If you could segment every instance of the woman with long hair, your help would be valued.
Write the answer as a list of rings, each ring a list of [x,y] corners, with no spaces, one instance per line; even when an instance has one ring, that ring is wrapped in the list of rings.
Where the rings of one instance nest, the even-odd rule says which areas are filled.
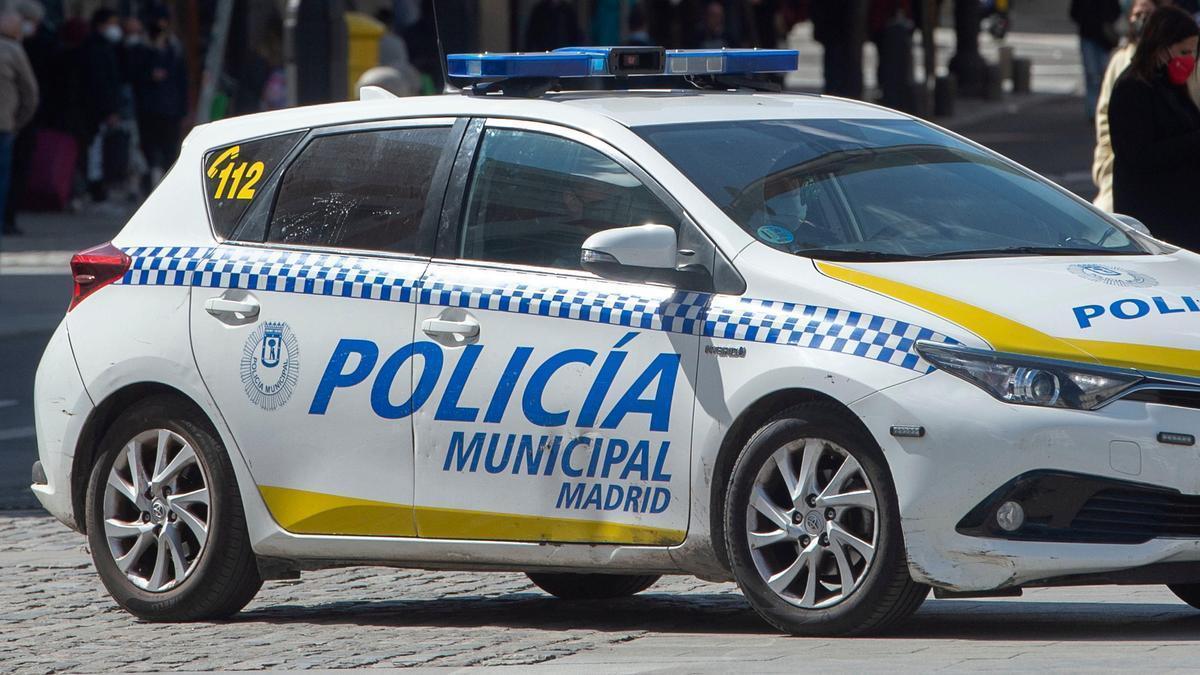
[[[1118,78],[1129,66],[1149,16],[1158,8],[1171,4],[1171,0],[1133,0],[1127,16],[1128,28],[1126,41],[1112,53],[1102,81],[1096,111],[1096,143],[1092,170],[1094,183],[1099,191],[1093,203],[1098,207],[1108,212],[1113,212],[1113,151],[1111,142],[1108,110],[1113,89]]]
[[[1175,7],[1164,7],[1155,11],[1148,20],[1129,67],[1116,83],[1109,106],[1109,119],[1114,155],[1114,204],[1116,212],[1133,216],[1147,225],[1156,237],[1190,249],[1200,248],[1200,199],[1200,112],[1188,96],[1187,84],[1196,66],[1197,45],[1200,28],[1191,15]]]

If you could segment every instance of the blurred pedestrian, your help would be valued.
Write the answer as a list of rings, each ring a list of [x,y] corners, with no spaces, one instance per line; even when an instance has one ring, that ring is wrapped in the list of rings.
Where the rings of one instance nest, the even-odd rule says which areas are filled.
[[[118,46],[122,43],[123,34],[117,14],[105,7],[93,11],[90,23],[91,30],[84,43],[81,55],[83,59],[83,78],[87,93],[85,98],[89,143],[87,154],[87,182],[92,199],[96,202],[106,202],[107,194],[104,166],[106,152],[105,137],[111,131],[119,128],[123,79],[121,73]],[[114,144],[107,146],[108,154],[118,150]]]
[[[912,110],[913,75],[912,38],[915,27],[912,18],[912,0],[872,0],[868,23],[870,40],[875,46],[877,54],[877,82],[883,105],[900,110]]]
[[[188,111],[188,83],[185,59],[182,46],[173,32],[168,9],[158,6],[148,12],[147,42],[131,54],[131,75],[140,145],[148,167],[143,191],[148,193],[150,188],[157,184],[178,155],[180,145],[182,122]]]
[[[1155,9],[1171,3],[1171,0],[1134,0],[1127,16],[1128,30],[1125,42],[1112,54],[1102,82],[1096,109],[1096,144],[1092,169],[1093,180],[1099,192],[1094,201],[1096,206],[1108,212],[1113,212],[1113,153],[1110,135],[1108,111],[1113,88],[1118,78],[1128,68],[1139,40],[1144,30],[1146,22]]]
[[[527,23],[524,38],[525,45],[523,51],[534,52],[550,51],[561,47],[583,45],[582,31],[579,26],[577,10],[573,4],[563,0],[540,0],[532,9]]]
[[[1094,120],[1103,77],[1112,51],[1119,44],[1115,26],[1121,15],[1120,0],[1072,0],[1070,7],[1070,17],[1077,24],[1085,82],[1085,111],[1090,122]]]
[[[1117,212],[1135,217],[1148,226],[1156,237],[1190,249],[1200,248],[1200,223],[1197,218],[1196,190],[1200,182],[1200,112],[1189,98],[1186,85],[1196,66],[1196,52],[1200,29],[1191,15],[1175,6],[1158,8],[1150,15],[1128,68],[1117,80],[1109,105],[1110,132],[1114,154],[1114,206]]]
[[[699,27],[695,43],[700,49],[719,49],[732,46],[732,40],[727,26],[725,8],[722,2],[718,0],[710,0],[705,7],[704,21]]]
[[[57,48],[54,36],[44,25],[44,9],[40,2],[33,0],[18,0],[14,6],[21,19],[22,46],[29,61],[39,90],[39,102],[33,118],[17,134],[14,140],[9,189],[10,196],[3,211],[3,232],[7,234],[22,234],[17,222],[17,215],[19,196],[24,194],[31,168],[37,131],[47,126],[49,93],[56,84],[53,72]]]
[[[869,0],[812,0],[811,11],[815,39],[824,46],[823,65],[825,84],[825,93],[848,98],[861,99],[863,95],[863,47],[866,37]]]
[[[749,20],[751,36],[751,46],[762,48],[774,49],[778,47],[779,40],[780,4],[779,0],[749,0]]]
[[[6,211],[12,174],[12,152],[16,133],[33,118],[38,104],[38,87],[29,61],[20,42],[22,35],[22,18],[14,9],[5,6],[0,8],[0,215]]]

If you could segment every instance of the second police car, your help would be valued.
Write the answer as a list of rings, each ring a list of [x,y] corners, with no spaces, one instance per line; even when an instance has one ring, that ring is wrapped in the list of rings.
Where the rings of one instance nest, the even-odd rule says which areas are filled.
[[[538,55],[453,55],[451,73],[476,81],[466,94],[334,104],[243,117],[194,129],[174,169],[113,242],[74,257],[75,296],[41,363],[36,382],[38,447],[33,490],[51,514],[87,535],[98,572],[118,604],[146,620],[190,620],[227,616],[244,607],[265,580],[343,564],[525,571],[539,587],[563,598],[611,598],[640,592],[666,573],[734,581],[769,622],[797,635],[876,631],[911,614],[930,592],[985,595],[1059,583],[1166,583],[1186,602],[1200,606],[1200,473],[1198,469],[1200,262],[986,149],[909,116],[852,101],[751,91],[726,76],[793,69],[795,51],[574,50]],[[573,77],[615,76],[628,91],[570,91]],[[643,74],[680,77],[674,89],[635,90]]]

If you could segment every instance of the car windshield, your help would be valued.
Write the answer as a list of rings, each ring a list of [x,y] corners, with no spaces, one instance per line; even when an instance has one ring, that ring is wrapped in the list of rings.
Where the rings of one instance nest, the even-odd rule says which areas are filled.
[[[872,261],[1024,255],[1144,254],[1159,251],[1151,239],[1126,231],[1046,181],[995,155],[914,120],[748,120],[638,127],[634,130],[663,154],[733,220],[758,240],[778,249],[813,258]]]

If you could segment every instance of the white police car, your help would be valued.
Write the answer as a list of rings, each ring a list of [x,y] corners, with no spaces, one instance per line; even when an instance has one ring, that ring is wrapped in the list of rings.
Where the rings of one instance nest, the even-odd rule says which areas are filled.
[[[452,72],[478,81],[465,95],[353,102],[244,117],[196,128],[172,172],[113,242],[75,256],[75,299],[42,360],[36,383],[38,445],[33,490],[50,513],[87,535],[99,574],[118,603],[143,619],[184,620],[227,616],[244,607],[265,580],[330,566],[364,564],[464,570],[524,570],[541,588],[564,598],[608,598],[638,593],[666,573],[736,581],[768,622],[796,634],[875,631],[912,613],[933,587],[949,594],[1013,593],[1024,587],[1084,583],[1167,583],[1187,602],[1200,605],[1200,462],[1195,445],[1200,402],[1198,259],[1149,237],[984,148],[905,115],[845,100],[735,89],[725,75],[794,68],[794,51],[671,52],[615,49],[450,57]],[[545,92],[577,75],[690,74],[675,90]]]

